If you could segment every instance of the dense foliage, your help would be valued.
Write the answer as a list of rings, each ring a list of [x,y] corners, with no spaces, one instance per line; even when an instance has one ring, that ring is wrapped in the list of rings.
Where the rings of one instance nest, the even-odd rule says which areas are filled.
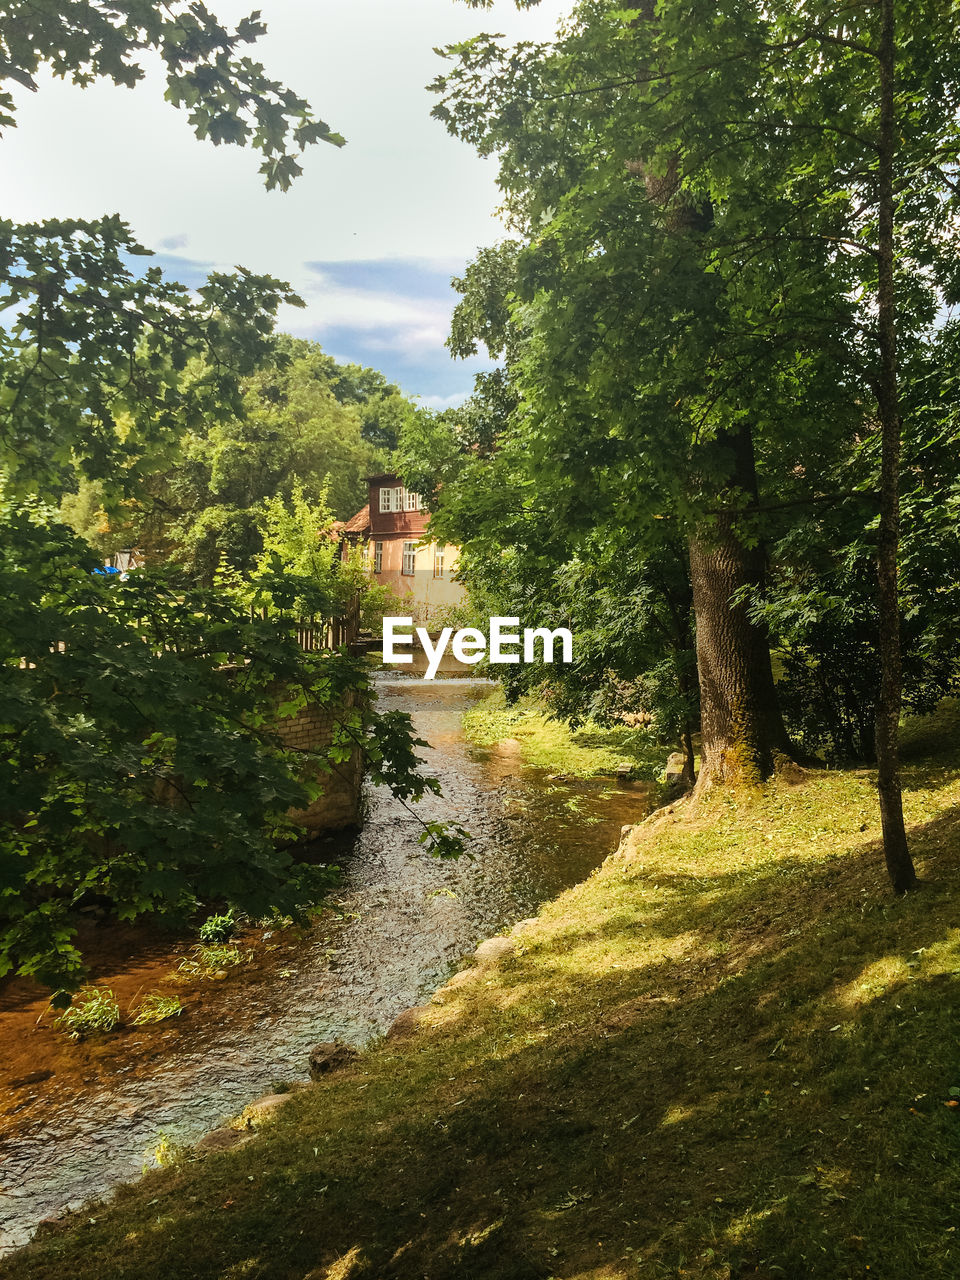
[[[0,511],[0,588],[7,603],[0,621],[2,764],[0,771],[0,972],[15,967],[56,986],[70,982],[83,971],[73,942],[79,910],[106,905],[127,919],[152,913],[183,922],[204,902],[218,901],[255,914],[290,912],[317,899],[325,876],[294,859],[287,846],[300,830],[287,815],[321,793],[325,779],[365,745],[374,771],[415,797],[431,784],[417,776],[414,748],[401,719],[378,719],[365,698],[366,677],[360,663],[341,652],[304,653],[297,642],[296,623],[303,607],[327,614],[335,604],[319,576],[288,571],[256,576],[242,589],[221,582],[215,591],[197,589],[170,568],[144,569],[125,580],[90,572],[97,562],[83,542],[39,506],[5,504]],[[277,733],[283,719],[296,714],[307,701],[329,709],[334,726],[331,745],[314,750],[286,748]]]
[[[341,565],[331,534],[332,515],[349,516],[362,501],[364,473],[380,463],[412,407],[377,371],[336,364],[311,343],[275,338],[277,307],[299,302],[286,284],[241,268],[191,289],[167,279],[119,216],[0,225],[0,640],[0,974],[13,970],[73,989],[83,973],[75,938],[79,914],[92,907],[133,919],[149,914],[184,921],[203,903],[251,913],[293,912],[316,899],[324,877],[296,860],[288,847],[301,830],[292,818],[359,749],[372,775],[408,801],[438,786],[420,775],[408,717],[372,711],[364,668],[346,652],[303,652],[296,631],[300,617],[325,619],[355,608],[361,581],[355,567]],[[197,137],[259,149],[265,186],[284,189],[301,170],[296,154],[317,141],[344,141],[243,51],[266,30],[256,13],[229,30],[201,3],[28,5],[15,0],[0,33],[0,125],[15,125],[14,84],[35,90],[34,73],[44,66],[82,86],[100,78],[133,87],[153,53],[164,61],[168,101],[187,110]],[[285,747],[280,728],[308,702],[330,712],[333,742],[315,751]],[[147,565],[124,580],[94,572],[103,554],[133,543],[147,550]],[[458,839],[437,823],[424,823],[424,841],[439,855],[458,851]]]
[[[900,587],[904,696],[910,708],[927,708],[959,685],[954,636],[960,621],[956,527],[956,349],[944,309],[956,300],[957,39],[940,7],[898,3],[890,23],[880,9],[825,5],[624,6],[593,2],[578,5],[554,42],[511,49],[485,34],[450,49],[435,114],[458,136],[495,157],[515,240],[480,253],[464,277],[449,345],[463,355],[482,343],[504,363],[463,410],[407,429],[402,450],[408,475],[435,475],[434,500],[448,537],[466,541],[463,575],[500,593],[500,611],[514,612],[513,602],[561,614],[585,634],[568,712],[596,695],[605,654],[611,688],[638,681],[666,724],[694,701],[680,683],[697,645],[701,700],[722,750],[704,752],[708,776],[747,748],[759,763],[783,748],[772,685],[750,689],[749,672],[772,645],[781,707],[800,746],[835,756],[873,756],[882,651],[887,657],[885,753],[891,786],[896,754],[888,719],[901,694],[889,592],[878,602],[876,565],[888,587],[896,552],[898,414],[904,418]],[[894,284],[883,274],[892,241],[883,184],[892,172],[896,186]],[[736,706],[745,693],[766,712],[746,725]],[[884,86],[891,65],[899,88],[892,109]],[[899,346],[899,367],[891,381],[891,342]],[[668,616],[672,635],[650,642]],[[715,586],[732,563],[725,595]],[[663,660],[676,654],[667,683]]]
[[[264,547],[267,505],[278,500],[291,500],[295,491],[336,519],[347,520],[366,501],[366,476],[386,468],[401,425],[416,414],[412,402],[375,370],[337,363],[314,342],[280,335],[256,371],[241,380],[236,414],[221,420],[212,417],[195,421],[179,436],[176,457],[160,456],[160,464],[146,469],[126,495],[106,492],[103,482],[76,478],[60,503],[66,521],[107,553],[123,546],[139,548],[151,557],[172,557],[200,581],[210,583],[218,567],[249,572]]]

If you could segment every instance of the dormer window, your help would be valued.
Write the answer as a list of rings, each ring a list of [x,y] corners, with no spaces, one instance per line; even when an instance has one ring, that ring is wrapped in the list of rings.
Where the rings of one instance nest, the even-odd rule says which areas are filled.
[[[406,490],[403,486],[381,487],[379,491],[379,509],[381,513],[415,512],[421,510],[421,498],[419,494]]]

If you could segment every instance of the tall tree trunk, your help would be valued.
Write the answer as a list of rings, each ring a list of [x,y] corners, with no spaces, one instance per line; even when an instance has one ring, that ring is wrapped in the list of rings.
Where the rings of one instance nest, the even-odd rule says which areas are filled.
[[[902,697],[898,580],[900,430],[896,342],[896,304],[894,274],[894,165],[896,134],[894,86],[895,54],[894,0],[880,0],[881,24],[879,51],[880,102],[880,131],[878,165],[878,315],[880,370],[878,392],[878,411],[882,442],[881,494],[878,548],[880,685],[875,732],[879,794],[885,863],[895,892],[904,893],[918,884],[907,842],[903,816],[899,756],[899,725]]]
[[[696,644],[701,702],[702,751],[698,789],[717,782],[761,781],[773,773],[778,755],[790,755],[791,747],[778,706],[766,629],[751,620],[747,603],[732,604],[733,594],[744,588],[763,589],[766,558],[762,545],[747,547],[737,534],[734,515],[720,514],[706,530],[693,532],[688,543],[696,629]],[[746,427],[730,439],[734,460],[733,486],[756,500],[756,483],[751,434]]]
[[[762,589],[765,570],[765,555],[762,546],[746,547],[737,535],[733,517],[720,514],[708,528],[696,530],[687,538],[694,614],[696,622],[696,649],[701,705],[701,765],[697,790],[717,782],[759,781],[773,774],[777,755],[789,755],[792,748],[781,717],[772,672],[767,630],[750,620],[747,605],[731,605],[731,596],[742,588]],[[643,178],[649,199],[662,211],[670,234],[705,232],[713,223],[713,208],[708,200],[693,201],[683,194],[679,156],[673,156],[664,173],[652,172],[642,159],[627,163],[628,172]],[[719,443],[729,444],[733,459],[729,488],[746,494],[752,504],[758,499],[752,434],[746,426]],[[628,6],[640,13],[635,22],[655,22],[656,6],[653,0],[636,0]],[[692,752],[692,741],[687,742],[684,753]]]
[[[762,584],[762,551],[744,546],[725,517],[718,521],[709,537],[690,537],[689,550],[697,629],[696,642],[701,702],[701,769],[697,786],[701,788],[716,782],[732,783],[763,780],[773,774],[778,755],[790,755],[791,747],[778,706],[766,631],[749,618],[747,604],[731,604],[731,597],[742,587],[754,588]]]

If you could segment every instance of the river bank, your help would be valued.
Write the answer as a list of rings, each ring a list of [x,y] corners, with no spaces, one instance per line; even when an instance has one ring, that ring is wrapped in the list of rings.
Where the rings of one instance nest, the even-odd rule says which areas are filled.
[[[424,754],[428,771],[440,778],[444,793],[421,804],[424,818],[454,819],[471,830],[471,857],[451,863],[430,858],[418,844],[418,822],[382,789],[368,788],[366,821],[359,836],[329,838],[324,857],[342,864],[344,877],[334,903],[310,928],[247,927],[237,941],[244,960],[218,981],[180,982],[175,971],[193,941],[132,929],[92,930],[95,985],[116,992],[123,1012],[141,991],[156,990],[182,998],[184,1013],[156,1026],[133,1026],[75,1043],[54,1028],[45,991],[25,983],[6,983],[0,1008],[0,1241],[7,1247],[25,1243],[39,1221],[135,1177],[173,1146],[192,1143],[261,1094],[306,1079],[308,1051],[316,1042],[336,1038],[361,1046],[383,1032],[402,1010],[425,999],[481,939],[513,923],[591,871],[617,842],[620,825],[646,811],[647,789],[551,780],[541,771],[524,769],[514,752],[471,748],[460,731],[460,718],[490,687],[480,680],[422,682],[382,677],[377,682],[380,705],[412,713],[417,734],[431,744]]]
[[[630,1280],[667,1276],[912,1280],[955,1277],[960,1267],[956,1214],[960,1185],[960,1053],[957,1040],[960,956],[960,755],[955,714],[914,735],[905,761],[906,811],[924,891],[895,901],[884,883],[872,774],[863,770],[811,774],[798,785],[774,783],[751,794],[709,796],[694,812],[681,804],[639,825],[596,873],[546,906],[512,952],[445,987],[407,1038],[380,1041],[348,1067],[294,1097],[255,1141],[235,1152],[185,1159],[49,1233],[2,1268],[11,1280],[85,1279],[190,1280],[248,1276],[264,1280],[353,1280],[357,1277]]]
[[[655,742],[643,727],[603,726],[590,722],[573,729],[564,722],[550,717],[548,709],[531,696],[522,697],[515,704],[508,704],[502,687],[495,687],[463,716],[465,736],[478,747],[512,748],[526,764],[570,777],[586,778],[615,775],[624,770],[634,777],[656,782],[662,774],[669,748]]]

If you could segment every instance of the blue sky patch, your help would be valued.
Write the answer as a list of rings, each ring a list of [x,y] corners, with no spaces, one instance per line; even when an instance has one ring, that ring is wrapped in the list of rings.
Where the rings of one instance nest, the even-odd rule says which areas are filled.
[[[439,407],[461,402],[472,392],[474,373],[494,367],[492,362],[478,357],[465,360],[454,360],[443,347],[414,353],[407,352],[399,345],[397,331],[390,328],[372,329],[341,325],[323,326],[321,331],[301,331],[298,336],[315,337],[329,354],[339,361],[357,363],[378,369],[410,395],[420,395],[428,404]]]
[[[453,275],[462,273],[465,264],[445,264],[426,260],[392,258],[388,259],[345,261],[313,261],[305,264],[310,271],[323,276],[329,283],[338,287],[380,294],[388,294],[444,301],[454,306],[459,297],[451,287],[450,280]]]

